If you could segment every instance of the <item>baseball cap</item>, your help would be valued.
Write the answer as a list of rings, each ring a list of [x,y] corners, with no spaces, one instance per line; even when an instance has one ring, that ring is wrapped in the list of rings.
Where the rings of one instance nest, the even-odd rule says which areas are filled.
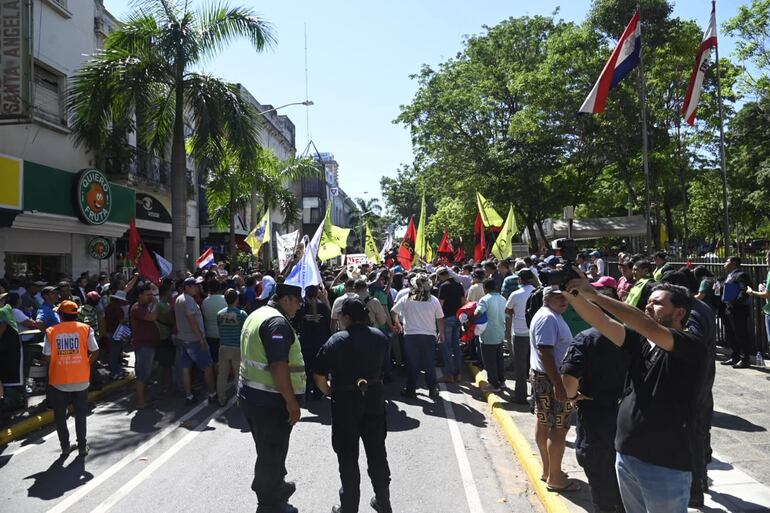
[[[194,286],[198,284],[198,283],[195,277],[187,277],[183,282],[183,286],[187,287],[188,286]]]
[[[57,288],[52,286],[46,286],[42,289],[41,293],[43,294],[47,294],[58,291],[57,290]]]
[[[552,255],[545,258],[544,263],[547,265],[556,265],[560,263],[561,261],[559,257],[554,255]]]
[[[543,288],[543,299],[561,292],[559,286],[555,285],[550,285],[552,286],[547,286]]]
[[[77,304],[73,301],[65,300],[60,303],[55,309],[57,312],[70,315],[77,315],[79,312],[79,308]]]
[[[280,283],[276,285],[276,295],[280,297],[289,296],[294,296],[301,300],[302,297],[302,288],[297,286],[291,285],[284,283]]]
[[[125,291],[120,290],[120,291],[115,292],[111,297],[112,300],[119,300],[124,302],[128,302],[127,297]]]
[[[362,300],[357,297],[351,297],[344,300],[341,307],[341,313],[347,315],[348,315],[354,319],[360,319],[368,317],[368,309]]]
[[[590,253],[590,256],[598,258],[601,257],[601,253],[599,251],[595,250]]]
[[[596,281],[591,283],[591,285],[597,288],[608,287],[615,289],[617,289],[617,283],[616,279],[610,276],[603,276]]]

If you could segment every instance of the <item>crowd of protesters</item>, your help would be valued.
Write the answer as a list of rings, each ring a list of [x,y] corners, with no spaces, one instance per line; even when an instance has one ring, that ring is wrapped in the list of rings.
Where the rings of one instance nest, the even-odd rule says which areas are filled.
[[[709,458],[717,318],[723,324],[731,355],[724,363],[739,369],[750,367],[754,346],[748,322],[752,297],[769,300],[770,277],[755,290],[737,256],[726,259],[723,278],[717,279],[703,267],[675,268],[661,251],[651,256],[618,254],[619,279],[609,276],[601,252],[578,253],[573,269],[581,276],[566,283],[543,285],[543,276],[566,266],[556,254],[451,266],[425,263],[406,271],[399,265],[322,268],[324,283],[306,288],[301,306],[291,320],[299,339],[308,375],[304,398],[311,402],[324,396],[310,375],[318,351],[333,334],[343,329],[341,314],[346,299],[359,298],[366,306],[369,325],[381,331],[389,341],[381,376],[385,384],[405,375],[401,396],[415,398],[422,377],[429,397],[438,399],[438,383],[462,382],[462,360],[474,360],[487,371],[487,392],[503,393],[510,402],[530,404],[537,417],[536,440],[543,466],[542,479],[550,490],[566,493],[580,488],[561,469],[566,436],[576,412],[577,428],[576,456],[588,475],[595,511],[682,511],[702,504]],[[193,405],[196,376],[202,382],[208,402],[225,405],[230,381],[237,380],[241,363],[241,332],[248,317],[273,298],[284,276],[228,268],[222,263],[174,281],[165,277],[158,285],[120,274],[64,280],[54,286],[41,281],[0,281],[1,395],[4,407],[16,407],[7,398],[25,395],[24,345],[61,322],[63,314],[90,327],[98,346],[99,361],[93,360],[90,386],[99,386],[101,374],[115,381],[126,377],[127,353],[133,352],[137,408],[148,408],[163,395],[178,391]],[[155,374],[158,392],[147,393]],[[770,306],[763,309],[770,331]],[[443,376],[437,380],[436,366],[443,367]]]

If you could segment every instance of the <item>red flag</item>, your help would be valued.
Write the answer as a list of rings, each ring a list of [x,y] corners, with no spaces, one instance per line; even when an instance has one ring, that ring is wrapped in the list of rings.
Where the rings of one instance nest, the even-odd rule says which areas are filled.
[[[483,260],[486,248],[486,242],[483,222],[480,214],[477,213],[474,230],[475,241],[474,252],[474,261],[477,263]]]
[[[414,258],[414,247],[416,239],[416,227],[415,229],[413,218],[411,218],[404,238],[400,246],[398,256],[398,260],[401,266],[406,270],[410,270],[412,266],[412,262]]]
[[[454,256],[454,263],[460,264],[464,263],[467,258],[464,248],[461,244],[455,251]]]
[[[132,265],[137,268],[139,274],[148,280],[154,283],[159,284],[161,280],[160,275],[151,255],[144,246],[135,224],[134,219],[130,219],[129,229],[128,252],[128,258]]]
[[[449,263],[453,262],[454,258],[454,249],[449,238],[447,231],[444,231],[443,237],[437,251],[438,256],[446,258]]]

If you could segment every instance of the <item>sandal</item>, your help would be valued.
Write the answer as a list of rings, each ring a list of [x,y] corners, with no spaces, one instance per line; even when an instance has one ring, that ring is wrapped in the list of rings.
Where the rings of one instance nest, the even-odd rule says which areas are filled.
[[[548,491],[560,493],[569,492],[578,492],[581,488],[580,483],[574,480],[570,480],[566,486],[558,488],[547,485],[546,487]]]
[[[569,476],[570,475],[566,472],[562,471],[561,474],[562,477],[566,480],[568,480]],[[541,476],[540,480],[543,482],[547,482],[547,477],[545,477]]]

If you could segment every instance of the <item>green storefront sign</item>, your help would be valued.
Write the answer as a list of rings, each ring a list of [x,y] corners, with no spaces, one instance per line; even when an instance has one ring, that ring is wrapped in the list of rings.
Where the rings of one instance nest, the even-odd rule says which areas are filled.
[[[95,237],[89,241],[88,248],[89,255],[93,258],[99,260],[103,260],[109,258],[113,252],[113,245],[109,239],[102,237]]]
[[[136,194],[133,189],[109,182],[99,170],[89,168],[77,174],[24,160],[24,210],[80,218],[84,223],[97,225],[106,222],[128,224],[130,218],[135,217]]]

